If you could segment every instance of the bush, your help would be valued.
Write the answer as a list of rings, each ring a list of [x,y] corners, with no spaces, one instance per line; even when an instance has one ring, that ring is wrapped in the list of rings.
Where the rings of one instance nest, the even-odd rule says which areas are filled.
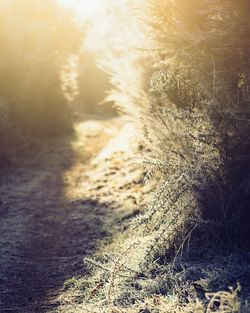
[[[248,267],[239,263],[239,259],[248,262],[243,251],[248,251],[250,245],[249,222],[249,163],[250,159],[249,96],[249,53],[250,45],[249,38],[250,28],[247,17],[250,3],[246,0],[235,2],[231,1],[197,0],[151,0],[148,9],[147,26],[151,30],[146,34],[152,38],[150,53],[133,50],[132,62],[128,63],[126,52],[113,55],[113,62],[105,63],[111,74],[114,87],[111,95],[123,110],[133,116],[143,135],[141,143],[142,161],[148,173],[145,178],[156,177],[159,183],[152,200],[140,215],[132,222],[132,227],[125,232],[122,247],[112,252],[107,262],[86,259],[90,267],[98,268],[93,279],[104,277],[105,286],[97,296],[107,307],[114,311],[122,311],[122,307],[130,308],[136,303],[143,303],[145,312],[158,311],[157,304],[163,303],[154,298],[156,305],[149,309],[146,304],[148,296],[165,295],[168,301],[176,297],[183,312],[187,304],[198,303],[197,296],[199,287],[204,294],[207,289],[224,288],[238,279],[244,279],[240,272]],[[122,68],[113,64],[130,65],[131,72],[129,77],[122,75]],[[198,304],[201,312],[206,311],[204,299]],[[146,93],[145,82],[150,72],[149,91]],[[225,266],[226,260],[233,259],[234,252],[236,260],[229,266]],[[239,265],[240,270],[232,274],[233,270]],[[211,278],[216,267],[216,279]],[[207,311],[215,309],[208,304]],[[140,66],[133,66],[135,59]],[[201,287],[205,281],[205,290]],[[236,311],[240,311],[238,302]],[[91,299],[90,306],[95,302]]]
[[[198,210],[201,220],[211,223],[212,229],[218,225],[217,233],[223,243],[232,246],[250,247],[248,224],[250,215],[247,208],[249,201],[248,183],[249,153],[249,76],[249,50],[250,46],[248,38],[250,30],[247,14],[249,7],[249,1],[242,1],[235,3],[224,1],[219,2],[198,0],[186,1],[181,0],[160,2],[156,0],[151,2],[151,24],[161,55],[161,61],[158,69],[151,79],[151,99],[149,108],[147,134],[152,143],[153,149],[157,150],[167,164],[164,173],[171,182],[171,171],[174,175],[171,187],[173,192],[180,190],[175,177],[179,170],[179,177],[185,172],[188,178],[183,184],[194,196],[197,202],[195,206]],[[164,196],[169,197],[169,192]]]
[[[107,116],[114,115],[115,111],[112,107],[111,103],[108,104],[103,102],[106,96],[107,89],[108,91],[111,87],[107,73],[100,68],[97,63],[98,57],[92,52],[88,52],[86,51],[81,53],[79,60],[79,75],[78,79],[79,93],[75,100],[78,104],[78,109],[86,113],[93,114],[100,114],[103,116]]]
[[[1,116],[2,120],[1,129],[1,142],[12,136],[15,129],[19,129],[16,135],[21,132],[27,135],[50,135],[57,134],[67,127],[70,117],[68,105],[63,93],[60,72],[71,54],[77,52],[80,44],[81,34],[74,21],[73,16],[68,13],[58,6],[55,1],[48,0],[44,1],[39,1],[25,0],[20,2],[19,0],[14,0],[10,1],[2,1],[0,7],[1,32],[0,37],[1,60],[0,65],[1,76],[0,83],[0,98],[5,100],[1,102]]]

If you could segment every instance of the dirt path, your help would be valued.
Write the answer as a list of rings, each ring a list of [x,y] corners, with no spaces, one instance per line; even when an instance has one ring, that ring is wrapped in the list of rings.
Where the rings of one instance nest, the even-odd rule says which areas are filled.
[[[32,163],[15,168],[2,170],[0,174],[0,306],[0,312],[34,313],[43,312],[54,312],[57,303],[56,298],[64,282],[67,278],[83,274],[83,257],[91,253],[95,248],[96,242],[105,235],[102,225],[106,215],[110,213],[109,205],[104,202],[100,202],[81,190],[81,184],[88,183],[82,180],[89,179],[86,175],[92,168],[91,162],[114,134],[119,130],[120,124],[112,121],[88,121],[78,125],[76,137],[53,141],[46,145],[42,154],[37,157]]]

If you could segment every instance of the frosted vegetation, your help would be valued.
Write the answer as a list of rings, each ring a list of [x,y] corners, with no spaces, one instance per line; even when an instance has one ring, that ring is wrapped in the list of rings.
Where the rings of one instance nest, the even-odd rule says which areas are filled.
[[[132,157],[144,173],[129,192],[136,197],[136,210],[122,219],[115,217],[106,223],[112,227],[107,239],[93,255],[84,259],[87,274],[81,277],[73,277],[66,281],[58,312],[127,313],[193,312],[220,313],[249,312],[249,262],[250,236],[249,231],[250,171],[250,46],[249,1],[207,0],[127,0],[109,4],[102,13],[111,26],[104,28],[103,22],[79,28],[72,15],[49,0],[38,2],[31,0],[2,0],[0,7],[0,43],[1,53],[0,72],[5,74],[0,77],[0,163],[12,158],[18,146],[25,151],[34,138],[62,134],[70,130],[77,106],[83,100],[94,105],[103,100],[113,105],[125,118],[133,122],[133,126],[129,124],[127,132],[136,132],[125,141],[129,148],[125,149],[115,169],[123,173],[119,178],[121,182],[136,169],[128,159]],[[98,65],[88,79],[78,71],[79,76],[71,70],[94,57],[86,52],[79,54],[82,48],[82,38],[86,35],[85,46],[95,51]],[[105,149],[93,172],[93,181],[97,172],[104,173],[113,161]],[[108,188],[118,181],[111,174],[110,179],[98,178]],[[122,202],[116,189],[114,201]],[[94,112],[88,106],[85,111]],[[101,90],[105,84],[106,94]]]

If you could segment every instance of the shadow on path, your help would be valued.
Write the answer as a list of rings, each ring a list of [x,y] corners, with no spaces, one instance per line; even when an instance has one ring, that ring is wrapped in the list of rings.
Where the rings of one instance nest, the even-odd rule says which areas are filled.
[[[105,236],[103,225],[106,215],[110,213],[108,205],[89,199],[87,195],[80,199],[68,198],[66,191],[69,186],[64,174],[70,175],[71,168],[75,168],[76,163],[81,163],[81,170],[88,170],[91,166],[89,161],[98,154],[107,141],[107,136],[100,129],[96,134],[89,136],[85,134],[81,144],[74,151],[72,143],[76,138],[62,139],[48,143],[44,151],[35,162],[27,165],[1,171],[0,178],[0,312],[34,313],[43,312],[54,312],[57,303],[54,301],[67,278],[84,274],[83,258],[93,252],[99,239]],[[77,175],[74,179],[77,188]]]

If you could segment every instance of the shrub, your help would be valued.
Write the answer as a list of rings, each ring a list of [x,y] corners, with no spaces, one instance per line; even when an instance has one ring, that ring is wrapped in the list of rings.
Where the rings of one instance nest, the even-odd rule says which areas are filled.
[[[176,173],[188,173],[186,188],[193,189],[201,219],[218,224],[218,233],[224,243],[249,248],[249,233],[248,229],[249,213],[247,208],[249,201],[249,194],[247,190],[249,154],[249,80],[248,76],[249,68],[249,44],[248,35],[250,31],[247,14],[249,5],[248,1],[242,1],[235,3],[224,1],[219,2],[198,0],[186,1],[181,0],[160,2],[156,0],[151,2],[151,24],[156,43],[162,58],[158,69],[151,79],[151,98],[148,117],[147,136],[151,142],[153,147],[167,164],[166,169],[168,180],[172,180],[170,172],[174,173],[172,187],[172,191],[180,189],[174,182]],[[169,197],[168,191],[165,197]]]
[[[5,99],[4,112],[1,104],[1,117],[6,121],[0,126],[5,125],[5,134],[1,141],[6,139],[14,129],[18,128],[18,132],[22,132],[26,134],[38,135],[57,134],[68,127],[69,115],[68,105],[61,88],[62,84],[60,76],[60,71],[67,61],[70,55],[77,52],[80,42],[80,32],[76,25],[72,16],[57,5],[55,1],[36,1],[26,0],[22,1],[14,0],[9,1],[2,1],[0,7],[1,32],[0,37],[1,58],[0,67],[1,74],[0,85],[0,91],[1,99]]]
[[[149,293],[149,286],[156,284],[155,290],[150,294],[164,294],[177,296],[183,309],[183,303],[194,303],[197,293],[191,287],[195,281],[204,282],[206,274],[202,279],[206,266],[220,265],[218,272],[226,274],[222,287],[241,276],[238,271],[233,278],[225,270],[221,253],[234,253],[235,249],[249,250],[249,150],[249,50],[250,46],[249,39],[250,26],[248,22],[249,2],[245,0],[239,1],[187,0],[151,0],[148,9],[147,23],[152,41],[150,53],[146,54],[147,63],[140,63],[146,55],[138,52],[133,60],[137,59],[143,70],[141,73],[140,68],[131,66],[131,70],[139,70],[133,77],[140,78],[137,82],[145,82],[149,74],[153,72],[149,81],[149,92],[144,87],[136,89],[137,83],[129,89],[129,81],[114,66],[115,61],[122,64],[126,63],[125,53],[120,52],[110,68],[115,91],[111,97],[119,93],[118,103],[125,112],[129,112],[140,127],[143,138],[141,143],[142,161],[148,173],[146,179],[154,176],[158,181],[158,187],[153,196],[152,200],[140,215],[134,220],[130,229],[126,231],[125,238],[120,252],[115,253],[103,264],[90,260],[86,260],[91,266],[99,268],[95,277],[100,277],[105,270],[106,293],[103,287],[98,297],[113,311],[119,311],[120,307],[130,307],[136,302],[144,301]],[[192,268],[192,260],[199,261],[198,277],[193,276],[191,280],[186,277],[185,266]],[[212,278],[206,277],[207,287],[211,289]],[[205,306],[199,302],[199,310],[204,312]],[[165,274],[167,279],[162,283],[157,283]],[[221,283],[219,273],[216,280]],[[123,103],[120,99],[127,99]],[[150,310],[144,307],[145,312]],[[208,276],[212,273],[210,268]]]

